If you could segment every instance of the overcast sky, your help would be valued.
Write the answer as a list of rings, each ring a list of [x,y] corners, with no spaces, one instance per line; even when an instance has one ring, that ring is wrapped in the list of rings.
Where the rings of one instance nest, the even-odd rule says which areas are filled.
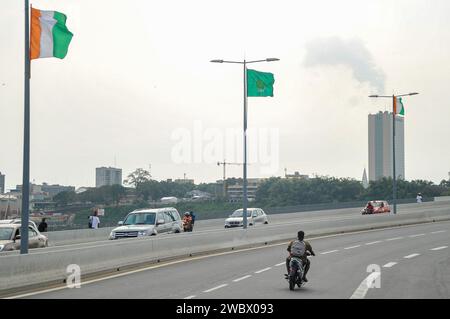
[[[392,94],[418,91],[420,95],[403,99],[406,111],[405,126],[406,179],[426,179],[438,182],[447,177],[450,170],[450,110],[448,90],[450,83],[450,4],[449,0],[343,1],[234,1],[194,0],[190,1],[104,0],[32,0],[35,8],[64,12],[68,17],[67,26],[75,34],[65,60],[51,58],[32,61],[31,110],[31,181],[80,186],[95,186],[95,167],[116,165],[123,169],[123,177],[136,168],[150,166],[154,179],[193,177],[196,183],[222,179],[222,168],[215,163],[225,155],[208,151],[229,130],[242,128],[242,66],[235,64],[213,64],[208,61],[215,58],[231,60],[279,58],[280,62],[253,64],[250,68],[275,73],[274,98],[249,98],[249,126],[261,141],[268,135],[269,159],[277,169],[265,170],[257,162],[249,166],[249,177],[281,176],[285,171],[362,179],[363,168],[368,167],[367,114],[391,109],[391,100],[369,100],[368,95],[376,93]],[[23,109],[23,1],[1,0],[0,7],[0,125],[1,130],[0,171],[5,174],[7,190],[22,182]],[[188,163],[174,159],[174,150],[190,141],[194,152],[207,152]],[[229,166],[227,176],[242,176],[241,166]],[[241,161],[242,153],[237,153],[228,160]]]

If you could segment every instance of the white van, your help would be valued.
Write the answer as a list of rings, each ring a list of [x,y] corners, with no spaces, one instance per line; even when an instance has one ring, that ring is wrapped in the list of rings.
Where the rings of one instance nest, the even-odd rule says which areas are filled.
[[[119,227],[112,230],[108,239],[115,239],[137,237],[150,236],[165,233],[179,233],[182,229],[182,222],[178,212],[175,208],[169,207],[164,208],[150,209],[140,209],[129,213],[124,220],[118,223]]]

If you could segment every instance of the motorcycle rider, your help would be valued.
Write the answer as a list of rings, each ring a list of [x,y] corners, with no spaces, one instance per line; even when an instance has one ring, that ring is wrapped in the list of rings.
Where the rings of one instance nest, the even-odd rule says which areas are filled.
[[[367,204],[366,208],[368,213],[371,214],[375,213],[374,212],[374,207],[370,201],[367,203]]]
[[[309,252],[312,256],[316,256],[309,242],[305,241],[304,240],[304,233],[303,231],[299,231],[297,235],[298,240],[294,240],[289,243],[287,250],[289,252],[289,256],[286,259],[286,265],[287,273],[289,273],[284,275],[287,279],[290,271],[290,263],[291,257],[293,257],[294,256],[291,252],[292,245],[297,242],[299,242],[306,246],[305,247],[304,254],[301,256],[295,256],[300,258],[305,266],[303,277],[303,282],[308,282],[306,275],[310,267],[310,262],[307,256]]]
[[[186,212],[183,219],[183,226],[185,231],[192,231],[192,218],[189,212]]]

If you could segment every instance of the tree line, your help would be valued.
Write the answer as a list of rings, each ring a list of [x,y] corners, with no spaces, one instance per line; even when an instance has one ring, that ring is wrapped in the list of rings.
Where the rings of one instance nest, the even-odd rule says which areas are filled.
[[[366,190],[360,181],[348,178],[324,177],[320,177],[308,179],[287,179],[279,178],[271,178],[261,184],[258,188],[256,195],[256,202],[263,207],[288,206],[294,205],[357,201],[380,200],[388,200],[392,199],[392,178],[384,178],[377,181],[371,181],[368,188]],[[407,181],[401,180],[397,180],[397,195],[398,199],[415,198],[419,192],[423,197],[450,196],[450,182],[444,181],[437,185],[430,181],[420,180]]]
[[[356,201],[381,199],[388,200],[392,199],[392,178],[385,178],[371,182],[366,190],[360,181],[348,178],[324,177],[319,177],[307,179],[289,179],[278,177],[273,177],[259,185],[256,195],[256,204],[262,207],[269,207]],[[171,196],[183,199],[189,191],[196,190],[206,191],[216,197],[215,202],[223,202],[227,201],[222,196],[222,185],[215,183],[205,183],[196,185],[192,183],[181,183],[170,181],[157,181],[152,179],[149,172],[143,169],[138,169],[128,175],[125,184],[131,186],[126,188],[120,185],[105,186],[97,188],[92,188],[80,194],[73,192],[63,192],[53,197],[60,207],[71,203],[78,202],[118,206],[119,202],[128,195],[133,195],[136,203],[144,203],[158,200],[163,197]],[[418,193],[422,193],[423,197],[445,196],[450,195],[450,181],[443,181],[438,185],[426,180],[415,180],[411,181],[397,180],[398,199],[415,198]],[[242,183],[242,179],[236,178],[228,178],[227,185]]]

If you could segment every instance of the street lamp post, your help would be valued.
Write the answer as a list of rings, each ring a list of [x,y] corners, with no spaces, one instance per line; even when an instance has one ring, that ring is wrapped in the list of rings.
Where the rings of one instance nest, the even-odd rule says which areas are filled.
[[[368,96],[371,98],[392,98],[393,108],[393,124],[392,128],[393,134],[392,138],[393,148],[393,200],[394,214],[397,214],[397,186],[396,165],[395,144],[395,129],[396,111],[395,107],[396,103],[396,99],[399,97],[416,95],[420,93],[409,93],[407,94],[394,95],[390,96],[372,95]]]
[[[244,95],[244,114],[243,123],[244,153],[243,176],[243,228],[246,229],[247,227],[247,207],[248,203],[247,194],[247,135],[247,86],[246,65],[251,63],[266,62],[270,62],[279,61],[279,58],[267,58],[263,60],[259,60],[247,61],[246,60],[240,61],[230,61],[219,59],[212,60],[209,62],[216,63],[228,63],[241,64],[243,65]]]

